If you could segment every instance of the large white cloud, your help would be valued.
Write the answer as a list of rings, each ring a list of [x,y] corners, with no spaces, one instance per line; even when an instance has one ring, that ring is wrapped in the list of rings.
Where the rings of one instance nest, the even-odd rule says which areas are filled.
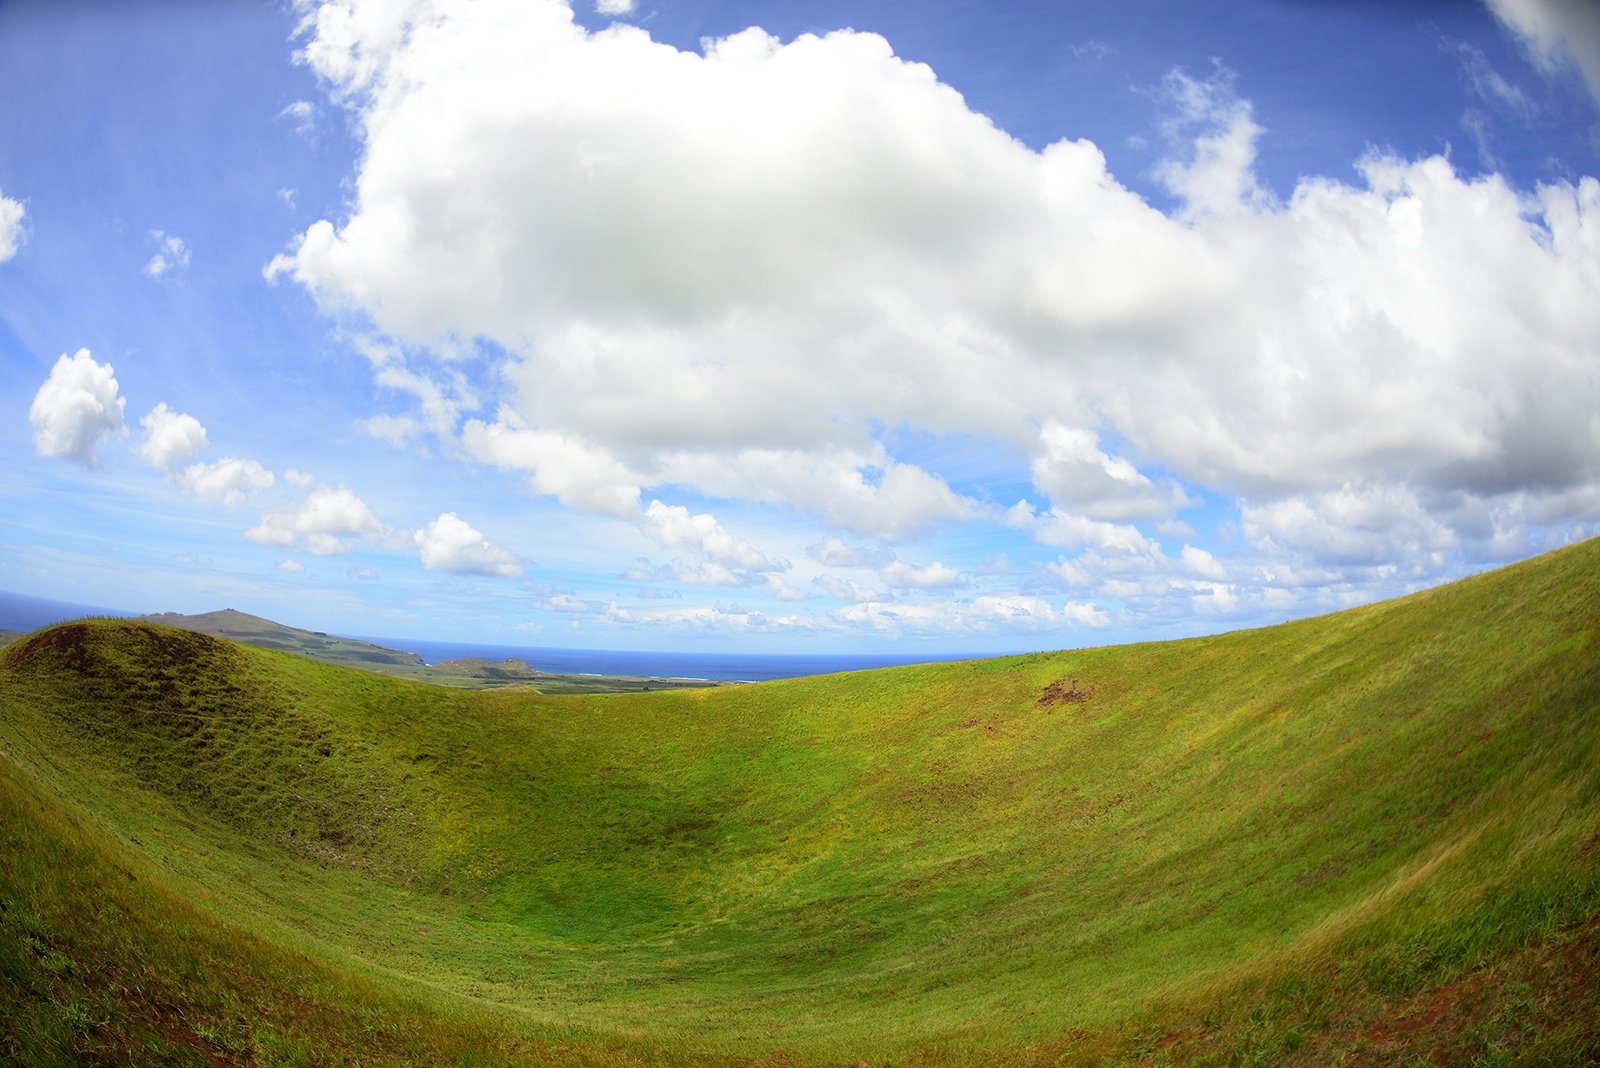
[[[1065,140],[1035,152],[996,128],[924,66],[898,60],[881,37],[849,31],[781,43],[754,29],[683,54],[626,25],[589,35],[554,0],[339,0],[311,12],[307,59],[359,116],[365,141],[354,212],[343,225],[318,221],[270,268],[404,343],[458,352],[462,338],[488,337],[512,355],[505,372],[515,391],[493,421],[469,420],[460,440],[478,458],[529,473],[532,487],[572,506],[639,521],[642,489],[678,483],[710,496],[789,504],[856,535],[900,542],[947,521],[989,515],[1050,544],[1165,567],[1133,522],[1160,518],[1193,502],[1179,480],[1246,498],[1255,542],[1300,563],[1487,551],[1513,527],[1600,519],[1600,180],[1516,192],[1497,176],[1464,180],[1445,159],[1364,159],[1359,186],[1309,177],[1281,204],[1258,188],[1251,171],[1259,128],[1224,80],[1168,79],[1192,151],[1160,171],[1183,204],[1170,218],[1117,183],[1094,144]],[[981,503],[885,448],[877,426],[996,439],[1028,459],[1049,509]],[[1512,9],[1567,10],[1554,0],[1496,0],[1503,17]],[[1342,508],[1340,493],[1390,504]]]
[[[512,553],[489,543],[480,532],[451,512],[443,514],[413,535],[424,568],[443,571],[451,574],[509,578],[522,577],[523,570]]]
[[[118,396],[119,390],[112,365],[95,363],[88,349],[81,349],[70,358],[64,354],[58,359],[46,381],[37,392],[30,408],[29,418],[34,427],[34,442],[37,453],[42,456],[64,457],[92,467],[97,461],[92,449],[103,436],[126,434],[123,417],[126,400]]]

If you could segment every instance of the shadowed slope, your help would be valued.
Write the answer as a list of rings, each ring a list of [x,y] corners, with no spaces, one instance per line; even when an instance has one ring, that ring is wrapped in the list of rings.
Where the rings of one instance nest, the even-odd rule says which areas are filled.
[[[573,698],[442,690],[122,620],[70,624],[14,643],[0,655],[0,742],[44,788],[56,790],[171,876],[208,887],[213,911],[281,937],[304,937],[340,966],[413,975],[432,988],[496,1001],[519,1020],[574,1027],[637,1051],[682,1043],[706,1056],[786,1053],[804,1058],[1112,1056],[1180,1024],[1164,1056],[1324,1056],[1362,1040],[1389,1000],[1501,966],[1534,947],[1568,943],[1600,906],[1600,581],[1600,543],[1593,542],[1410,598],[1283,626],[1187,641],[899,668],[712,690]],[[1577,999],[1512,1044],[1529,1050],[1595,1007]]]

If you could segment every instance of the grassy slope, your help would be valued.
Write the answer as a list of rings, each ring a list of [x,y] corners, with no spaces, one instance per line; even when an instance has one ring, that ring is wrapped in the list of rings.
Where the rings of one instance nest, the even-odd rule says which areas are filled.
[[[197,887],[220,938],[261,937],[264,975],[303,966],[272,947],[310,953],[332,976],[330,1019],[393,985],[446,1014],[465,996],[499,1004],[532,1041],[625,1056],[952,1060],[1133,1058],[1330,1060],[1427,1052],[1587,1063],[1595,1048],[1594,928],[1582,926],[1600,910],[1600,540],[1399,601],[1263,630],[1178,642],[892,669],[715,690],[581,697],[449,691],[123,621],[86,621],[11,645],[0,656],[0,746],[19,762],[7,785],[18,813],[61,796],[103,840],[76,848],[88,868],[121,849],[167,886]],[[71,907],[71,889],[28,891],[0,917]],[[155,898],[127,910],[158,932],[177,922]],[[225,1000],[231,979],[204,974],[188,983]],[[35,838],[47,845],[62,824],[18,818]],[[44,952],[17,955],[43,990]],[[461,1022],[460,1051],[490,1040]],[[1040,704],[1060,679],[1073,699]],[[444,1046],[404,1056],[455,1058]]]

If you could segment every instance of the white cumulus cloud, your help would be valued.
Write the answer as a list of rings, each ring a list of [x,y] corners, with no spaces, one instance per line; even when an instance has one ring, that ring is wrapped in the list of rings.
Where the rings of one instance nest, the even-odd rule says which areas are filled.
[[[220,500],[226,504],[236,504],[251,499],[258,492],[275,484],[275,475],[256,460],[228,457],[212,463],[199,462],[179,467],[184,462],[207,448],[207,431],[194,416],[173,411],[163,401],[139,420],[146,433],[140,447],[140,455],[176,483],[202,499]]]
[[[257,492],[274,484],[276,476],[257,461],[235,457],[228,457],[213,463],[194,463],[172,474],[173,480],[202,499],[220,500],[226,504],[236,504],[251,499]]]
[[[1180,558],[1190,573],[1201,578],[1222,581],[1226,581],[1228,577],[1226,569],[1210,552],[1204,549],[1185,544],[1180,552]]]
[[[686,507],[665,505],[657,499],[644,512],[639,524],[642,532],[666,548],[691,547],[705,554],[709,559],[727,567],[761,572],[783,570],[789,566],[786,562],[772,560],[744,540],[731,535],[718,524],[714,516],[704,513],[693,516]]]
[[[139,420],[145,431],[144,440],[140,447],[140,454],[159,471],[170,471],[178,464],[193,457],[205,449],[208,443],[205,428],[193,416],[172,411],[163,401]]]
[[[459,575],[511,578],[521,577],[523,570],[512,553],[488,543],[482,534],[450,511],[443,514],[414,534],[424,568]]]
[[[1032,462],[1033,482],[1059,508],[1080,516],[1103,520],[1164,519],[1175,511],[1199,504],[1170,480],[1158,485],[1124,458],[1110,456],[1100,449],[1096,435],[1091,431],[1069,427],[1050,420],[1040,430],[1040,443],[1045,451]]]
[[[341,485],[337,490],[321,484],[306,499],[262,512],[260,524],[245,531],[243,536],[258,544],[289,548],[299,548],[317,555],[336,555],[351,552],[355,546],[353,538],[362,537],[376,542],[388,532],[367,505],[351,491]]]
[[[119,389],[112,366],[95,362],[87,349],[81,349],[70,358],[64,354],[58,359],[45,383],[37,391],[29,411],[29,418],[34,427],[34,444],[38,455],[67,458],[92,467],[97,462],[92,448],[104,436],[126,434],[123,416],[126,401],[118,395]]]
[[[900,589],[914,588],[925,589],[936,589],[953,587],[961,583],[959,570],[936,561],[921,568],[914,568],[902,561],[896,561],[879,570],[879,577],[890,587]]]

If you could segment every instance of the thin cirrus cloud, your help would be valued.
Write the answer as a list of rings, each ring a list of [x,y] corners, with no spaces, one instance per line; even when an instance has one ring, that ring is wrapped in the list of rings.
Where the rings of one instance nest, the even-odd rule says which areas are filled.
[[[315,223],[266,270],[414,350],[446,352],[455,337],[482,337],[503,346],[508,390],[495,417],[462,423],[458,443],[479,460],[526,473],[533,492],[651,529],[643,491],[674,484],[713,498],[789,506],[839,532],[899,544],[948,522],[995,522],[1050,546],[1170,571],[1180,566],[1134,526],[1198,505],[1197,487],[1233,497],[1260,551],[1302,559],[1437,568],[1436,555],[1477,558],[1529,539],[1533,525],[1600,520],[1600,440],[1591,430],[1600,303],[1600,182],[1587,178],[1519,193],[1498,177],[1463,178],[1443,156],[1408,161],[1376,152],[1358,162],[1359,184],[1307,177],[1282,201],[1261,189],[1252,172],[1260,129],[1229,77],[1169,76],[1161,88],[1183,147],[1157,171],[1181,205],[1167,216],[1117,182],[1093,143],[1063,140],[1036,152],[1002,132],[923,66],[898,59],[881,36],[845,31],[781,42],[754,28],[684,54],[625,24],[588,34],[551,0],[381,5],[326,3],[309,15],[306,58],[367,133],[350,219]],[[1031,458],[1036,501],[980,501],[884,445],[877,425],[995,440]],[[1571,11],[1547,26],[1516,13],[1565,6],[1505,0],[1495,10],[1536,45],[1585,69]],[[420,384],[448,377],[424,358],[407,372]]]
[[[893,594],[886,591],[879,591],[864,587],[851,580],[839,579],[824,573],[813,580],[813,584],[827,592],[834,600],[847,603],[886,602],[895,600]]]
[[[819,542],[807,547],[807,553],[813,559],[827,566],[842,567],[880,568],[892,563],[896,558],[894,551],[886,548],[870,550],[848,544],[836,536],[828,536]]]

